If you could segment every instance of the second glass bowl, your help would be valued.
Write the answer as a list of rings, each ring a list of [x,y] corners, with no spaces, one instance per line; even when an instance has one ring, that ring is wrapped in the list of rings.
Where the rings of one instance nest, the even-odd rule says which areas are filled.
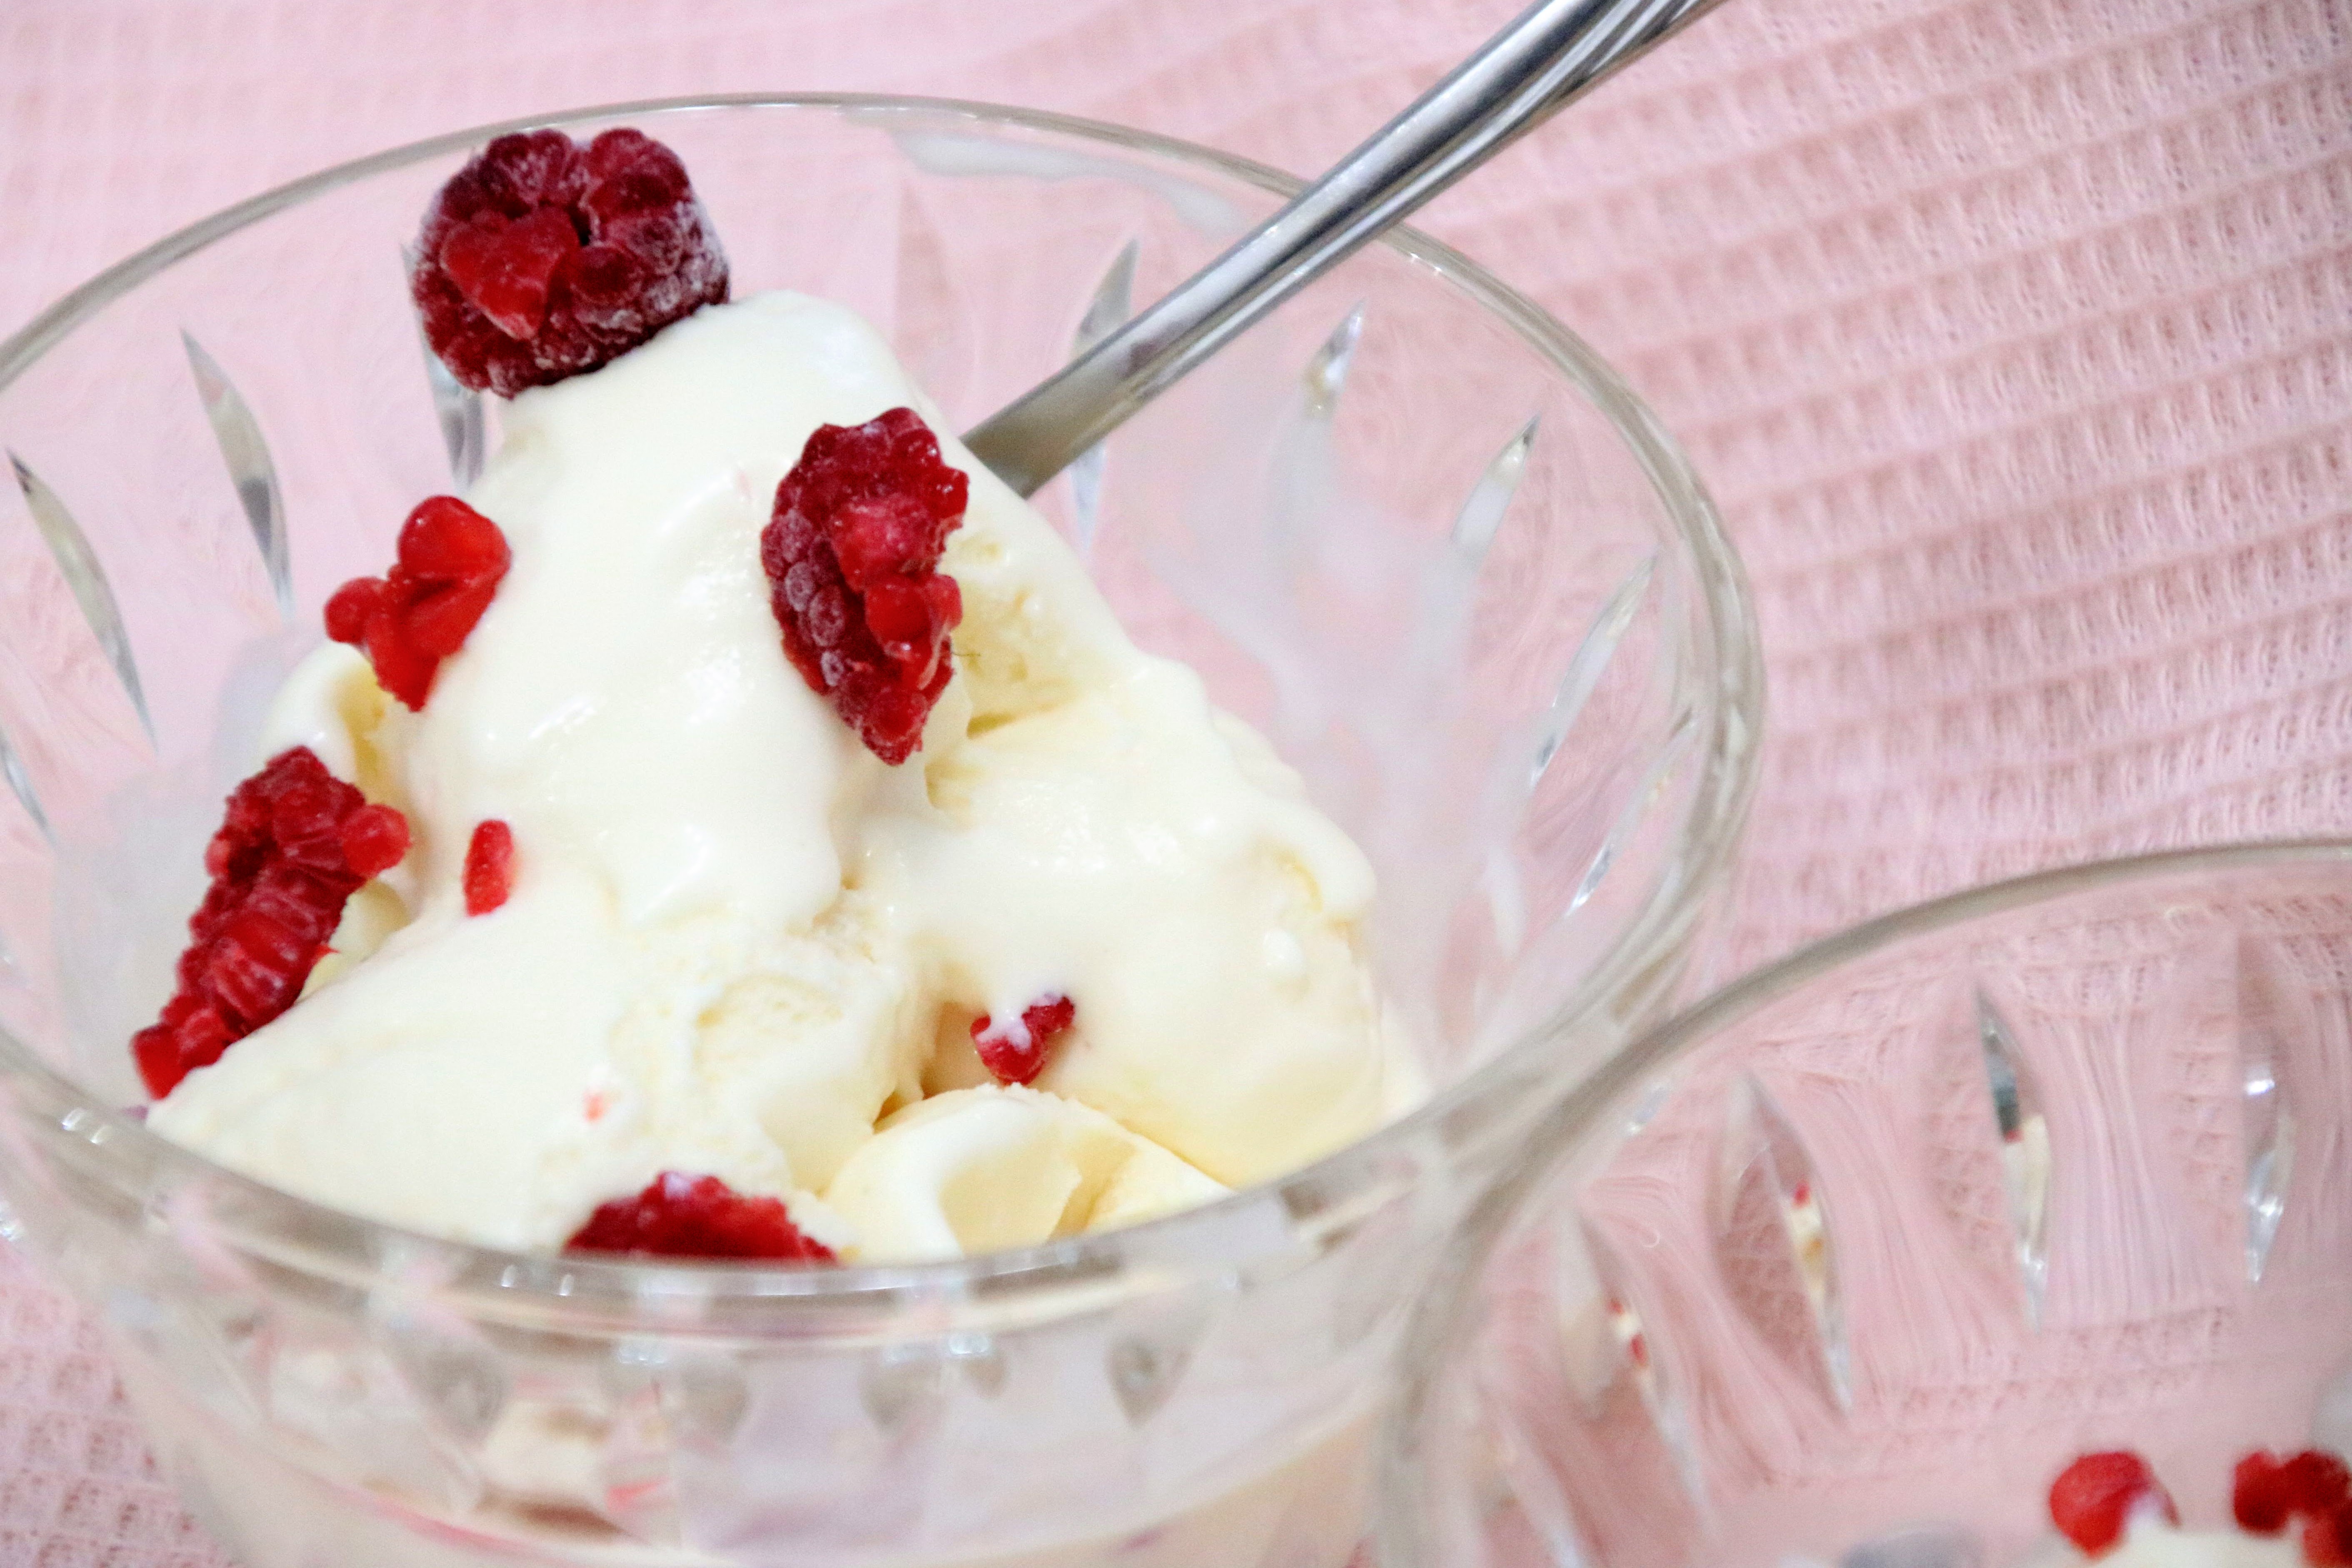
[[[2252,1450],[2352,1449],[2352,843],[2243,846],[2082,867],[1977,890],[1871,922],[1755,973],[1651,1034],[1560,1098],[1461,1235],[1417,1323],[1384,1500],[1384,1568],[1721,1568],[1834,1563],[1844,1568],[1990,1568],[2077,1561],[2051,1528],[2052,1481],[2083,1453],[2138,1450],[2195,1531],[2230,1529],[2232,1467]]]
[[[402,251],[429,195],[495,126],[383,154],[261,196],[123,262],[0,346],[0,431],[21,491],[0,530],[0,1185],[29,1244],[102,1314],[166,1461],[250,1568],[315,1563],[1037,1562],[1338,1568],[1361,1533],[1366,1415],[1381,1400],[1403,1307],[1496,1147],[1546,1086],[1601,1058],[1669,1001],[1721,888],[1752,778],[1760,693],[1740,571],[1684,459],[1610,371],[1545,314],[1443,247],[1407,232],[1363,253],[1160,402],[1041,498],[1144,645],[1194,663],[1222,703],[1261,726],[1371,856],[1385,886],[1374,942],[1382,981],[1425,1048],[1433,1095],[1390,1128],[1283,1181],[1139,1229],[930,1268],[778,1270],[506,1256],[364,1224],[240,1180],[147,1133],[124,1044],[161,1001],[222,795],[243,773],[266,695],[320,634],[319,605],[339,582],[380,568],[409,506],[468,477],[496,434],[497,408],[431,382],[402,284]],[[535,123],[643,126],[681,153],[730,249],[739,295],[782,286],[840,299],[871,318],[950,417],[969,424],[1056,365],[1084,333],[1202,265],[1293,187],[1267,170],[1136,133],[1012,110],[871,99],[736,100],[631,106]]]

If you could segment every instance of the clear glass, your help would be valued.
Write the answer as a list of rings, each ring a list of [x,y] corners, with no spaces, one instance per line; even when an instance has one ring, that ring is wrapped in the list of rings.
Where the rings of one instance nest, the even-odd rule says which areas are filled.
[[[320,636],[319,606],[345,577],[381,568],[406,509],[477,464],[497,410],[431,381],[401,282],[402,250],[431,191],[499,126],[386,153],[259,197],[123,262],[0,346],[0,432],[19,481],[0,519],[0,723],[13,796],[0,792],[0,1184],[24,1240],[100,1308],[166,1462],[247,1564],[1112,1563],[1336,1568],[1362,1535],[1369,1441],[1409,1298],[1481,1173],[1547,1085],[1613,1051],[1692,972],[1751,782],[1759,689],[1740,572],[1684,460],[1611,373],[1552,321],[1449,250],[1407,232],[1365,252],[1174,392],[1042,496],[1142,642],[1189,659],[1301,767],[1384,878],[1377,962],[1425,1049],[1433,1097],[1381,1132],[1280,1183],[1137,1229],[945,1266],[793,1270],[504,1256],[362,1224],[237,1179],[145,1132],[124,1043],[161,1002],[222,795],[246,771],[266,694]],[[1079,335],[1186,275],[1294,187],[1265,169],[1120,130],[970,105],[834,99],[627,105],[557,122],[644,125],[683,154],[731,253],[738,293],[790,286],[846,300],[877,322],[950,416],[967,426],[1063,361]]]
[[[2352,843],[2239,847],[2089,866],[1974,891],[1871,923],[1756,973],[1643,1038],[1557,1100],[1461,1233],[1411,1330],[1400,1419],[1385,1460],[1381,1561],[1391,1568],[1721,1568],[1804,1562],[1859,1568],[2007,1568],[2058,1543],[2045,1510],[2051,1481],[2079,1453],[2126,1447],[2145,1455],[2194,1530],[2228,1526],[2231,1466],[2252,1449],[2352,1448]]]

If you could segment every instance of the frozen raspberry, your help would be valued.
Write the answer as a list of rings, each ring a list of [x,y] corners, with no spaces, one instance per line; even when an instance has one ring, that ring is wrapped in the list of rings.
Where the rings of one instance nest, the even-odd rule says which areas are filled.
[[[2143,1458],[2130,1451],[2110,1451],[2082,1455],[2059,1476],[2049,1491],[2049,1510],[2054,1525],[2085,1554],[2097,1557],[2122,1540],[2132,1519],[2143,1511],[2154,1511],[2174,1525],[2179,1521],[2171,1500]]]
[[[298,746],[278,755],[228,795],[222,826],[207,846],[205,865],[213,882],[189,925],[192,940],[176,966],[177,987],[158,1021],[132,1039],[133,1058],[151,1093],[163,1099],[190,1072],[217,1060],[228,1047],[290,1008],[339,921],[348,899],[372,873],[354,861],[375,862],[395,836],[404,847],[407,827],[395,811],[367,805],[358,790],[333,776],[310,750]]]
[[[2352,1475],[2342,1461],[2319,1450],[2306,1449],[2282,1460],[2266,1451],[2252,1452],[2240,1461],[2233,1473],[2233,1513],[2242,1528],[2265,1535],[2283,1531],[2292,1515],[2325,1516],[2352,1499]]]
[[[986,1014],[974,1020],[970,1029],[981,1061],[1001,1083],[1029,1085],[1042,1073],[1053,1045],[1074,1025],[1075,1003],[1066,996],[1049,993],[1026,1006],[1017,1017],[1000,1026]]]
[[[406,854],[412,842],[406,820],[399,811],[386,805],[373,805],[363,807],[346,821],[341,830],[341,840],[350,869],[363,879],[378,876],[398,863]]]
[[[799,461],[781,482],[761,542],[761,557],[787,655],[814,691],[827,698],[873,753],[895,766],[917,750],[928,713],[953,673],[948,637],[962,617],[956,581],[937,572],[947,537],[963,520],[968,477],[941,461],[938,440],[914,411],[900,406],[858,427],[822,426],[808,438]]]
[[[441,661],[460,649],[493,598],[511,562],[504,535],[494,522],[455,497],[438,496],[419,504],[405,521],[398,538],[396,562],[384,577],[352,579],[332,595],[324,610],[330,638],[362,648],[383,689],[414,710],[424,707]]]
[[[665,1172],[635,1195],[603,1204],[566,1244],[570,1250],[697,1258],[774,1259],[815,1262],[833,1262],[834,1252],[796,1227],[783,1201],[771,1196],[749,1196],[737,1193],[719,1178]]]
[[[606,131],[584,148],[553,130],[498,137],[442,188],[426,212],[411,266],[410,289],[430,345],[459,383],[508,396],[606,364],[703,305],[727,300],[728,263],[681,163],[668,148],[632,129]]]
[[[2317,1515],[2338,1508],[2352,1499],[2352,1469],[2334,1455],[2315,1449],[2306,1449],[2292,1455],[2280,1468],[2293,1509]]]
[[[2237,1523],[2245,1531],[2268,1535],[2283,1531],[2292,1512],[2282,1463],[2269,1451],[2255,1451],[2240,1459],[2233,1472],[2232,1508]]]
[[[463,883],[467,911],[471,916],[486,915],[505,904],[511,891],[514,875],[514,842],[510,826],[502,820],[491,819],[478,823],[470,837],[463,869]]]
[[[2323,1513],[2314,1515],[2305,1521],[2302,1540],[2304,1554],[2314,1568],[2352,1568],[2352,1500],[2339,1502]]]

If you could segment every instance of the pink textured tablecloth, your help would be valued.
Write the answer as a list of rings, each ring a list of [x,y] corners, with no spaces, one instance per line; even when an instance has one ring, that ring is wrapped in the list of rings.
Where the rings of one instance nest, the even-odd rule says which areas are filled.
[[[1709,479],[1755,578],[1771,681],[1771,731],[1732,942],[1740,962],[1913,899],[2040,866],[2130,848],[2352,827],[2352,0],[1738,0],[1439,205],[1425,221],[1584,331],[1655,405]],[[455,125],[595,101],[699,90],[869,89],[1010,100],[1139,124],[1305,170],[1333,157],[1517,7],[1513,0],[9,0],[0,22],[0,332],[111,258],[235,198],[331,162]],[[149,1568],[224,1563],[156,1479],[86,1328],[12,1260],[0,1257],[0,1566]]]

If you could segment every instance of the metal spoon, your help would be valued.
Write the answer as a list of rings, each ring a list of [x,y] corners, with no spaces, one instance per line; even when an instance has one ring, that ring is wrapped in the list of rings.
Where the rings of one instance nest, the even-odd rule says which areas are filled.
[[[1539,0],[1402,113],[1208,266],[963,437],[969,448],[1016,491],[1028,496],[1244,329],[1601,79],[1715,5],[1720,0]]]

